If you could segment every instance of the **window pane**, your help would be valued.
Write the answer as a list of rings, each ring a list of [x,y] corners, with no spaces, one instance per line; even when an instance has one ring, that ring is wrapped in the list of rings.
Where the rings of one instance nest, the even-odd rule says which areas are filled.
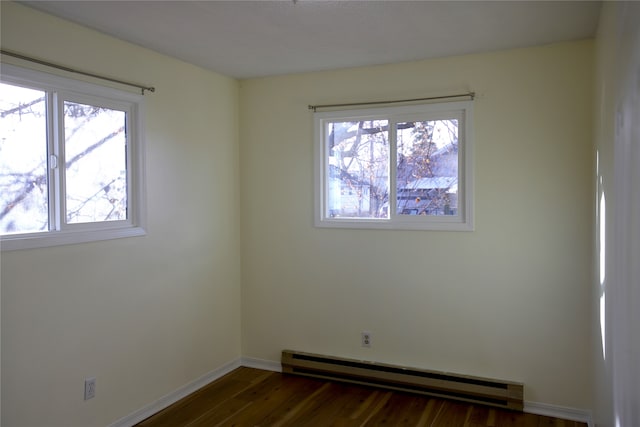
[[[1,83],[0,89],[0,234],[6,234],[48,231],[49,227],[47,172],[47,133],[45,92]]]
[[[123,220],[127,218],[126,112],[101,107],[64,101],[64,110],[66,174],[66,221],[71,224],[79,223]]]
[[[458,215],[458,120],[454,119],[447,120],[420,121],[399,123],[396,125],[397,135],[397,213],[401,215]]]
[[[327,125],[326,139],[327,155],[327,217],[366,218],[388,218],[389,178],[389,144],[387,120],[369,120],[365,121],[334,122]]]

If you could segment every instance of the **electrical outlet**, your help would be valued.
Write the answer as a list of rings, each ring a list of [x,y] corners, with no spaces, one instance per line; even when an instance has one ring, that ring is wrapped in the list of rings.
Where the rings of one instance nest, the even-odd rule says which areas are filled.
[[[372,343],[372,336],[371,332],[367,331],[363,331],[361,334],[361,343],[362,347],[365,347],[370,348]]]
[[[93,398],[95,397],[96,389],[96,379],[97,378],[94,377],[90,378],[85,378],[84,389],[84,400],[88,400]]]

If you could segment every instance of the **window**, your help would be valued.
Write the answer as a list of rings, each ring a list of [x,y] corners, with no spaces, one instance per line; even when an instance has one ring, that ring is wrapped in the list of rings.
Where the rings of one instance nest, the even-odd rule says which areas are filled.
[[[325,112],[315,113],[316,153],[316,226],[325,227],[413,229],[436,230],[473,230],[472,211],[473,206],[472,179],[472,101],[465,101],[389,108]]]
[[[3,251],[142,235],[143,203],[143,173],[141,127],[142,96],[4,64],[0,86],[0,232]]]

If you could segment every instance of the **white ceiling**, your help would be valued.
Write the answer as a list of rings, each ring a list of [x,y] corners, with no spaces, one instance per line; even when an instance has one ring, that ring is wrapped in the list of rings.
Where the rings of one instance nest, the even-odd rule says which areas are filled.
[[[593,37],[595,33],[601,4],[595,1],[327,1],[312,0],[264,1],[25,1],[21,3],[98,30],[113,36],[233,77],[242,78],[390,63],[537,45]]]

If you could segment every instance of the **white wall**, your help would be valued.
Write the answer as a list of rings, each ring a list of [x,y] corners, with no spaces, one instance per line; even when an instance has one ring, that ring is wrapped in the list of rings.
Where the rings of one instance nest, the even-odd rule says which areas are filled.
[[[593,289],[593,344],[595,384],[594,391],[594,417],[598,426],[636,426],[640,424],[640,282],[640,165],[640,4],[631,2],[606,2],[602,10],[597,40],[596,119],[595,146],[599,161],[596,174],[599,185],[596,198],[598,211],[595,232],[597,242],[594,253],[595,271]]]
[[[146,95],[146,148],[148,236],[86,244],[2,253],[1,266],[2,306],[2,424],[6,426],[103,426],[133,412],[176,389],[240,356],[240,301],[239,216],[238,85],[236,81],[154,53],[4,0],[2,6],[2,48],[78,68],[155,86],[158,92]],[[83,378],[91,376],[97,377],[97,396],[92,400],[83,402]]]
[[[591,407],[590,306],[592,195],[592,40],[541,47],[383,66],[255,79],[241,82],[241,176],[243,291],[243,356],[276,361],[285,348],[519,381],[525,382],[525,400],[584,409]],[[437,95],[471,89],[479,93],[475,103],[476,155],[476,230],[472,232],[446,232],[320,229],[313,227],[313,148],[312,115],[306,105]],[[373,332],[373,347],[368,349],[360,347],[360,331]]]

